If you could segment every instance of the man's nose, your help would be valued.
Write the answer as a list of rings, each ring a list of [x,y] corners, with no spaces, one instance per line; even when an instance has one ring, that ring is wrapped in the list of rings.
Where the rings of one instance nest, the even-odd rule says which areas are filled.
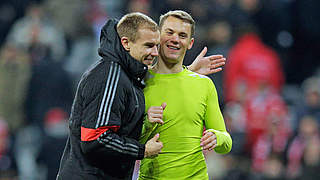
[[[155,46],[152,48],[151,55],[154,56],[159,56],[158,48],[159,47]]]
[[[177,34],[173,34],[171,40],[172,42],[177,43],[178,43],[179,39],[179,36]]]

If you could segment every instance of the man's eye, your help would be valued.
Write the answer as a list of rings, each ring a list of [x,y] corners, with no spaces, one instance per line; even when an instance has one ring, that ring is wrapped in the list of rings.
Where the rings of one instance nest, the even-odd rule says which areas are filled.
[[[184,39],[185,38],[188,36],[183,34],[179,36]]]

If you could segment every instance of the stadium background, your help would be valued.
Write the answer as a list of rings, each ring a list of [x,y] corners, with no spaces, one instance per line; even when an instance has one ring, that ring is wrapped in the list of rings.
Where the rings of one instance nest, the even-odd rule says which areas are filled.
[[[215,180],[306,179],[319,179],[320,157],[320,138],[319,133],[320,111],[320,11],[320,1],[314,0],[133,0],[1,0],[0,5],[0,180],[16,179],[31,180],[54,179],[67,136],[67,121],[77,82],[85,69],[98,59],[97,53],[100,29],[108,18],[119,18],[126,13],[138,11],[149,15],[157,22],[160,15],[170,10],[181,9],[191,13],[196,22],[195,44],[193,48],[188,52],[184,64],[189,65],[205,45],[209,48],[207,54],[222,54],[228,59],[223,71],[210,76],[215,83],[219,94],[219,99],[228,129],[233,137],[233,149],[229,155],[218,155],[213,152],[205,152],[210,177]]]

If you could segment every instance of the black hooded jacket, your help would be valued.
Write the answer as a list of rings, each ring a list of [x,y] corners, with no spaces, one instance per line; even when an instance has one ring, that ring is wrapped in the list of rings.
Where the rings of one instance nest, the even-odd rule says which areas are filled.
[[[122,46],[116,30],[117,20],[109,20],[101,30],[99,54],[102,58],[82,76],[77,89],[76,96],[73,103],[72,110],[69,122],[70,133],[61,161],[57,180],[87,180],[102,179],[106,180],[113,179],[131,179],[135,161],[144,158],[145,145],[141,144],[137,141],[141,132],[145,107],[144,95],[142,90],[144,86],[141,82],[147,71],[147,66],[132,58],[125,50]]]

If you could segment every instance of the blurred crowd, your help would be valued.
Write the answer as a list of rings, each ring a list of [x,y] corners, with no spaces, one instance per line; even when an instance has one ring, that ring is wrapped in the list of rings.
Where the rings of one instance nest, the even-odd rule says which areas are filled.
[[[68,119],[77,83],[85,69],[99,59],[97,52],[100,30],[108,18],[119,18],[126,13],[139,11],[149,15],[157,22],[160,15],[170,10],[181,9],[191,13],[196,22],[195,41],[194,46],[187,54],[184,64],[189,66],[204,46],[208,46],[208,54],[222,54],[228,59],[223,71],[210,76],[216,85],[227,128],[233,139],[233,148],[231,153],[222,156],[211,152],[204,152],[208,166],[208,172],[211,179],[222,180],[320,179],[318,171],[320,167],[320,50],[320,0],[132,0],[1,0],[0,5],[0,180],[54,180],[56,175],[68,133]]]

